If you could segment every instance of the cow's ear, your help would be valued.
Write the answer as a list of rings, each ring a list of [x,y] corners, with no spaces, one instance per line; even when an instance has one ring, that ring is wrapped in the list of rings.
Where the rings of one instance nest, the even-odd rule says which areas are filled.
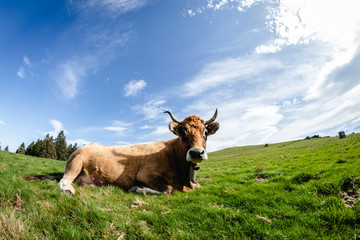
[[[169,125],[169,127],[170,131],[174,133],[174,134],[179,136],[180,134],[179,135],[179,130],[180,124],[175,122],[171,122]]]
[[[216,133],[216,132],[219,128],[219,123],[217,122],[213,122],[209,124],[206,126],[207,132],[208,130],[208,135],[211,135]]]

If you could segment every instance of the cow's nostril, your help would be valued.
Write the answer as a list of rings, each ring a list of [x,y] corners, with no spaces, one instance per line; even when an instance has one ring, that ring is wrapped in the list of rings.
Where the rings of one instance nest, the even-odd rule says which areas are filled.
[[[208,158],[207,155],[206,150],[203,148],[195,148],[197,147],[189,149],[186,155],[186,157],[187,161],[196,162],[198,163],[202,161],[202,160],[206,160]]]
[[[190,152],[189,151],[191,157],[194,158],[199,158],[201,154],[200,153],[198,150],[191,149]]]
[[[204,149],[196,148],[192,149],[191,150],[190,148],[189,153],[192,158],[203,158],[206,153]]]

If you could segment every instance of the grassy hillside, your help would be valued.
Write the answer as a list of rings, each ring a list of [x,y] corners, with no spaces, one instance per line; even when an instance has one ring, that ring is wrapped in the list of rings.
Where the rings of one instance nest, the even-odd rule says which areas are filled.
[[[125,192],[113,186],[98,188],[75,186],[77,192],[74,197],[61,195],[56,181],[29,182],[24,179],[28,176],[35,174],[61,174],[66,166],[64,162],[20,155],[0,151],[0,239],[132,239],[136,238],[155,239],[355,239],[360,236],[360,201],[356,201],[360,187],[360,134],[352,134],[345,139],[331,138],[323,138],[288,142],[276,144],[231,148],[209,154],[210,159],[202,164],[197,176],[203,188],[187,193],[176,192],[173,196],[146,196]]]

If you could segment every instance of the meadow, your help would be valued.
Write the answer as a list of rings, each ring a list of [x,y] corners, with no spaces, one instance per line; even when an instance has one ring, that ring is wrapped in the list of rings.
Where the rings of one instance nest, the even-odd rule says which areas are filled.
[[[334,137],[299,140],[273,144],[230,148],[208,154],[210,159],[203,162],[197,176],[202,188],[187,193],[177,192],[171,196],[157,196],[128,193],[114,186],[98,187],[80,187],[75,184],[76,196],[61,195],[56,181],[51,180],[28,182],[25,177],[36,174],[50,174],[61,177],[65,167],[65,162],[0,151],[0,239],[358,239],[360,235],[360,134],[352,134],[343,139]]]

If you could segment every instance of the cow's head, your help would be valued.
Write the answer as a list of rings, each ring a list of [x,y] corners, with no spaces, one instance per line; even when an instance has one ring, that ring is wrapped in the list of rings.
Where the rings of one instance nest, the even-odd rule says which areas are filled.
[[[219,123],[215,121],[217,114],[217,108],[214,115],[209,121],[205,121],[198,116],[197,115],[193,115],[186,118],[181,122],[175,118],[171,112],[167,111],[164,113],[168,113],[173,121],[170,123],[169,128],[173,133],[181,138],[185,145],[187,150],[186,156],[186,160],[195,163],[197,163],[207,159],[206,144],[207,136],[214,134],[219,128]]]

